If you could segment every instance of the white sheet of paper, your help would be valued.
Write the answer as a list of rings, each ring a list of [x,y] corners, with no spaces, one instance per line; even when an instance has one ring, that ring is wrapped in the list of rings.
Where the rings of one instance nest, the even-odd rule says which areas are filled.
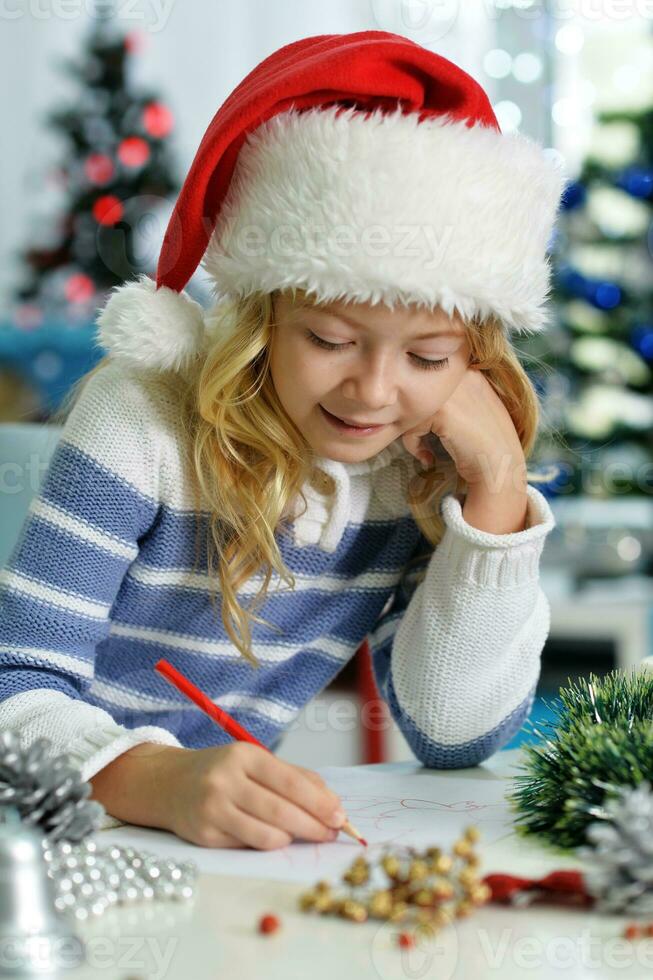
[[[334,843],[318,843],[296,840],[286,847],[267,851],[247,847],[214,849],[197,846],[182,840],[172,833],[132,825],[101,831],[100,844],[112,842],[133,847],[175,860],[193,860],[201,872],[291,881],[311,884],[322,876],[331,879],[341,874],[358,854],[377,858],[385,846],[440,847],[447,852],[466,827],[474,823],[482,834],[477,847],[480,855],[483,847],[513,832],[513,819],[505,794],[508,779],[482,767],[468,770],[474,777],[466,777],[463,770],[452,771],[428,769],[412,763],[394,763],[381,766],[325,767],[316,770],[339,796],[350,821],[368,842],[367,848],[342,832]]]

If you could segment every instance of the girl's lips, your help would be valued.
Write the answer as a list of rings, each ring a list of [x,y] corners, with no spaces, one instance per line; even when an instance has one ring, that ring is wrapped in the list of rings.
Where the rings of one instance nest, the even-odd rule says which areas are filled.
[[[372,427],[378,427],[381,425],[378,423],[363,423],[348,419],[348,418],[338,416],[334,416],[341,421],[348,425],[355,427],[365,428]]]
[[[351,425],[343,421],[338,417],[329,412],[321,405],[319,406],[327,421],[341,432],[354,435],[363,435],[372,433],[381,430],[386,425],[377,425],[361,427]]]

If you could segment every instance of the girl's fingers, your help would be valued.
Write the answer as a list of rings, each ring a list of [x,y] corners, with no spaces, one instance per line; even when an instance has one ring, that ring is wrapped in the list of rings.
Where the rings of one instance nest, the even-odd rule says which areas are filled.
[[[416,458],[428,465],[434,461],[434,457],[432,453],[426,449],[422,441],[431,431],[430,426],[419,430],[409,431],[402,436],[402,440],[406,449]]]
[[[243,841],[230,834],[220,831],[220,838],[218,843],[212,845],[213,847],[226,848],[238,848],[243,847]]]
[[[337,832],[327,826],[300,806],[249,778],[239,792],[237,805],[243,812],[276,828],[285,831],[294,837],[300,837],[307,840],[324,842],[335,839]]]
[[[183,827],[175,830],[175,835],[196,845],[213,848],[234,848],[243,846],[242,840],[224,831],[217,828],[210,828],[197,836],[193,835],[186,835]]]
[[[242,847],[244,845],[261,850],[270,850],[286,846],[292,841],[292,835],[283,829],[271,825],[268,821],[239,808],[231,805],[228,810],[222,814],[221,821],[226,829],[237,842],[234,846]],[[214,847],[224,845],[218,844],[213,844]]]
[[[402,439],[403,443],[408,452],[417,457],[417,452],[419,441],[419,437],[409,434],[403,434]]]
[[[326,786],[325,782],[321,776],[313,770],[300,766],[296,765],[296,769],[297,768],[306,774],[308,778],[312,779],[315,784],[322,786]]]
[[[417,437],[414,441],[413,439],[410,444],[406,444],[406,449],[420,462],[425,466],[430,466],[434,461],[434,455],[429,451],[425,449],[421,446],[421,437]]]
[[[300,768],[261,751],[247,751],[257,747],[248,745],[244,751],[245,756],[241,764],[244,772],[251,779],[310,816],[319,824],[340,827],[345,819],[342,818],[334,824],[333,819],[334,810],[341,807],[341,799],[320,781],[310,777]],[[242,747],[248,743],[238,743]]]

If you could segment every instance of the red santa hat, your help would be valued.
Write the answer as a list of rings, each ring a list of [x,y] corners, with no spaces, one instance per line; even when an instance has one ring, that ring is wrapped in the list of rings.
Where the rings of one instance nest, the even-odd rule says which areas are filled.
[[[98,340],[103,347],[141,366],[177,369],[200,351],[206,332],[204,310],[183,289],[200,263],[213,280],[216,296],[235,297],[294,286],[305,290],[316,302],[336,300],[414,305],[469,317],[496,315],[507,331],[537,333],[547,325],[546,299],[550,290],[550,263],[547,250],[565,182],[561,167],[538,143],[519,133],[502,134],[488,97],[478,82],[449,60],[402,36],[380,30],[305,38],[280,48],[252,70],[219,108],[202,139],[169,220],[154,281],[145,275],[116,289],[98,318]]]

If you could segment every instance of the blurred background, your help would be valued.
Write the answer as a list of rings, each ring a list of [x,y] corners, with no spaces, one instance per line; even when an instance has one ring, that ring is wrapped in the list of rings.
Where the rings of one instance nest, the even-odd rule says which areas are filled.
[[[516,338],[515,345],[542,401],[542,426],[531,469],[558,466],[558,476],[543,489],[558,519],[542,556],[542,584],[551,604],[551,625],[532,723],[551,712],[551,701],[569,678],[634,666],[653,651],[653,2],[643,0],[411,0],[282,0],[183,0],[13,0],[0,11],[0,83],[5,96],[0,181],[0,564],[5,563],[53,448],[46,424],[72,383],[100,358],[93,319],[112,287],[142,271],[154,276],[162,238],[179,188],[210,119],[234,86],[263,58],[281,45],[308,35],[378,29],[399,33],[463,66],[487,90],[503,132],[517,130],[536,139],[563,162],[568,180],[557,230],[549,246],[554,278],[551,329],[536,338]],[[363,731],[357,707],[371,690],[368,663],[358,655],[321,697],[307,708],[286,736],[278,755],[302,765],[410,759],[412,753],[393,723],[372,735]],[[208,303],[208,286],[200,269],[186,288],[197,301]],[[535,738],[526,725],[507,747]]]

